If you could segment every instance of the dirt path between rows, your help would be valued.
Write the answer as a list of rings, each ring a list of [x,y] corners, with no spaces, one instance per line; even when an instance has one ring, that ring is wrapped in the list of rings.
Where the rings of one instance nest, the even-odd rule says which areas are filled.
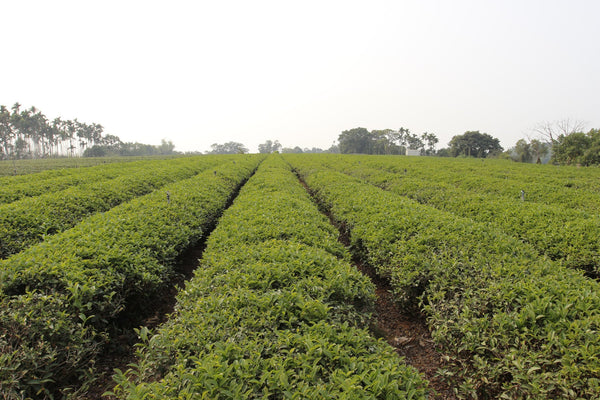
[[[376,319],[372,324],[371,330],[375,333],[383,336],[388,343],[393,346],[399,355],[405,357],[406,363],[418,369],[428,379],[430,388],[434,390],[430,395],[429,399],[451,400],[456,399],[454,392],[437,374],[438,369],[442,366],[441,356],[432,340],[423,316],[406,314],[394,301],[392,289],[388,282],[378,277],[373,269],[360,263],[355,263],[356,267],[363,273],[371,278],[376,287]]]
[[[178,257],[174,267],[175,274],[170,282],[166,284],[161,294],[155,295],[155,301],[148,305],[147,313],[134,321],[123,322],[123,334],[112,340],[109,346],[98,359],[95,366],[95,373],[99,376],[92,388],[76,399],[95,400],[110,400],[115,398],[111,396],[102,396],[105,392],[110,391],[114,388],[115,383],[112,378],[115,369],[128,370],[128,364],[136,363],[135,344],[140,341],[133,329],[144,326],[152,331],[167,321],[174,310],[177,302],[177,294],[184,288],[187,281],[192,279],[194,272],[199,265],[206,246],[206,241],[218,224],[219,216],[212,223],[197,243],[192,245],[182,253]],[[234,190],[221,213],[225,212],[233,203],[241,189],[254,173],[246,179]]]
[[[179,291],[184,288],[186,282],[192,278],[195,270],[199,265],[205,246],[205,240],[187,249],[178,259],[176,269],[177,274],[170,284],[161,294],[156,296],[157,300],[151,307],[151,312],[136,326],[144,326],[152,330],[165,323],[173,312],[177,301],[176,296]],[[135,334],[132,327],[128,333],[120,336],[96,363],[96,373],[100,376],[91,389],[82,398],[93,400],[109,400],[114,397],[108,396],[102,397],[102,394],[113,389],[114,383],[112,377],[115,368],[125,371],[130,363],[136,363],[135,344],[140,340]]]
[[[428,398],[438,400],[453,400],[457,399],[452,388],[436,373],[442,366],[441,354],[437,350],[435,344],[432,340],[423,315],[415,315],[402,310],[394,300],[391,286],[388,281],[379,277],[371,266],[366,265],[357,257],[353,254],[352,264],[361,272],[369,277],[376,287],[376,302],[374,319],[371,324],[370,329],[375,336],[384,338],[396,351],[400,356],[404,357],[406,363],[414,367],[425,376],[429,383],[430,393]],[[335,220],[329,211],[319,207],[323,213],[340,232],[338,239],[349,250],[351,242],[349,232]],[[320,204],[310,189],[300,176],[298,177],[302,185],[317,204]]]

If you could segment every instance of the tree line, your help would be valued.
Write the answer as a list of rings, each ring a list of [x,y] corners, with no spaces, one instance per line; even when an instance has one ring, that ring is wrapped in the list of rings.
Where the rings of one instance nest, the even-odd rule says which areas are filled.
[[[93,157],[116,155],[141,155],[174,154],[174,146],[172,142],[163,140],[160,146],[156,146],[139,143],[122,142],[119,137],[105,133],[102,125],[95,123],[88,124],[77,120],[69,120],[58,117],[50,121],[40,110],[33,106],[29,108],[23,109],[21,104],[15,103],[11,108],[0,104],[0,160],[13,159],[40,158],[65,156],[72,157],[76,156]]]
[[[366,154],[395,155],[414,154],[423,155],[478,157],[483,158],[501,153],[503,150],[498,139],[488,134],[477,131],[468,131],[461,135],[454,136],[449,143],[449,148],[435,150],[439,140],[435,134],[426,132],[419,135],[411,133],[409,129],[401,127],[397,130],[389,129],[369,131],[365,128],[356,128],[344,131],[338,137],[340,152],[344,154]]]
[[[509,155],[512,160],[520,162],[549,162],[562,165],[581,165],[585,166],[600,165],[600,129],[591,129],[585,133],[584,122],[565,119],[557,121],[540,123],[532,130],[539,138],[519,139],[514,147],[509,150]]]
[[[344,131],[338,137],[338,144],[340,153],[345,154],[376,154],[383,155],[406,154],[406,149],[415,150],[420,150],[423,155],[432,155],[435,151],[435,146],[439,141],[435,134],[425,132],[420,135],[412,134],[410,130],[402,127],[398,130],[388,129],[370,131],[365,128],[359,127]]]
[[[586,132],[582,122],[567,119],[558,121],[540,123],[533,131],[537,134],[538,138],[521,139],[511,148],[505,152],[498,139],[488,134],[477,131],[468,131],[463,134],[453,136],[446,148],[436,150],[436,146],[439,141],[435,134],[426,132],[420,135],[412,133],[408,128],[376,130],[371,131],[361,127],[343,131],[338,138],[338,151],[343,154],[395,154],[402,155],[407,154],[432,155],[446,157],[470,157],[483,158],[490,157],[505,158],[520,162],[550,163],[565,165],[600,165],[600,129],[592,129]]]

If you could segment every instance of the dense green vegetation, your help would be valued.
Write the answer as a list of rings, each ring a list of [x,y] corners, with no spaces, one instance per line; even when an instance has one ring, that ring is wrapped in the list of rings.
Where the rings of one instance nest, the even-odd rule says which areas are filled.
[[[161,163],[157,162],[165,158],[135,158],[131,160],[127,158],[111,159],[111,162],[88,164],[86,168],[75,167],[77,159],[64,159],[28,160],[21,165],[28,166],[43,163],[47,168],[38,172],[37,169],[29,170],[24,174],[15,176],[0,176],[0,204],[9,203],[27,197],[32,197],[52,192],[56,192],[70,187],[92,182],[128,175],[134,168],[143,169],[147,164],[148,168],[160,165],[168,165],[168,162]],[[71,160],[66,164],[64,160]],[[130,162],[119,162],[125,160]]]
[[[581,268],[593,276],[600,276],[600,213],[600,192],[571,179],[569,187],[562,183],[538,183],[534,181],[495,178],[485,174],[486,165],[470,162],[456,163],[449,160],[433,160],[428,163],[403,160],[399,162],[391,158],[337,157],[329,156],[327,165],[334,169],[359,177],[382,188],[467,218],[496,225],[507,233],[530,243],[541,253],[575,268]],[[444,166],[456,166],[458,171],[452,170]]]
[[[373,284],[347,262],[348,255],[337,240],[337,232],[319,211],[289,169],[276,155],[265,162],[242,190],[211,236],[200,268],[179,297],[177,315],[155,335],[150,337],[142,350],[140,364],[124,375],[119,375],[117,392],[120,398],[141,399],[146,396],[179,399],[298,398],[341,398],[345,399],[378,398],[424,398],[424,383],[415,370],[405,366],[388,345],[374,339],[363,328],[368,320],[373,300]]]
[[[374,306],[374,285],[351,265],[349,250],[390,282],[397,303],[407,312],[424,315],[445,364],[440,372],[461,398],[600,398],[600,319],[599,246],[600,169],[514,163],[506,160],[387,156],[276,154],[189,157],[53,170],[0,179],[0,247],[7,258],[0,260],[0,395],[4,398],[81,398],[97,378],[95,364],[103,352],[143,321],[176,273],[176,261],[183,251],[204,238],[216,223],[195,276],[178,295],[176,309],[169,321],[154,332],[140,326],[137,361],[115,376],[114,396],[125,399],[170,398],[425,398],[430,392],[422,376],[367,330]],[[350,249],[341,246],[336,229],[318,207],[350,236]],[[231,207],[220,216],[241,185],[241,191]]]
[[[171,278],[176,257],[191,244],[197,242],[217,219],[235,190],[249,177],[260,161],[257,156],[246,156],[226,163],[195,176],[166,186],[161,190],[132,200],[103,213],[91,216],[72,228],[22,252],[0,262],[0,361],[4,367],[0,371],[0,385],[6,398],[37,397],[66,394],[66,388],[92,381],[94,360],[119,332],[120,325],[143,314],[145,306]]]
[[[95,170],[80,185],[34,197],[30,197],[8,204],[0,205],[0,258],[5,258],[43,240],[50,235],[63,231],[73,226],[85,217],[95,213],[105,211],[121,203],[150,192],[168,183],[190,177],[210,167],[226,161],[223,157],[203,157],[201,158],[181,158],[170,161],[156,161],[131,164],[122,175],[111,179],[103,179],[100,171]],[[33,187],[41,185],[40,183],[30,185]]]
[[[565,268],[538,254],[535,249],[489,224],[484,224],[421,204],[402,196],[384,191],[350,176],[324,168],[318,158],[285,156],[306,181],[322,204],[328,208],[338,222],[349,230],[353,248],[391,282],[398,300],[406,307],[419,310],[426,315],[435,340],[440,345],[449,365],[445,373],[463,396],[483,398],[594,398],[600,393],[600,361],[597,357],[600,339],[596,329],[599,323],[600,289],[598,282],[584,277],[580,271]]]
[[[34,159],[20,160],[8,160],[0,161],[0,182],[5,182],[4,179],[9,179],[8,183],[12,177],[17,178],[16,183],[20,178],[22,182],[31,180],[25,175],[44,172],[50,176],[58,176],[63,174],[76,173],[77,169],[88,167],[113,163],[118,162],[129,162],[152,159],[160,159],[171,158],[173,157],[116,157],[80,158],[76,157],[70,158],[65,157],[57,158]],[[70,169],[75,169],[75,171],[66,171]]]

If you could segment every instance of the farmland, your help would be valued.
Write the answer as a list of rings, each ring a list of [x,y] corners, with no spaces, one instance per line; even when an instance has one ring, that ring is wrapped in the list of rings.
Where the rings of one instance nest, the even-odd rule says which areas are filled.
[[[378,313],[374,283],[354,265],[360,261],[388,284],[396,307],[425,321],[440,361],[439,373],[458,398],[600,398],[600,285],[600,169],[517,164],[499,160],[446,159],[426,157],[271,154],[263,155],[205,156],[129,162],[35,172],[0,179],[0,385],[3,398],[85,398],[99,377],[97,364],[125,332],[137,332],[139,339],[132,364],[118,365],[109,390],[113,399],[167,398],[196,399],[272,398],[409,399],[442,398],[419,370],[400,355],[402,343],[388,343],[371,323]],[[142,322],[175,279],[183,252],[200,244],[206,246],[194,274],[178,292],[175,307],[165,323],[150,330]]]

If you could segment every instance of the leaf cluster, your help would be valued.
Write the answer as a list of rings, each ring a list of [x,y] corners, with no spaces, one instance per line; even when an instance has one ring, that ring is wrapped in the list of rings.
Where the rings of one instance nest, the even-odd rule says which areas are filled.
[[[478,398],[596,398],[600,392],[600,361],[596,355],[600,345],[599,325],[600,289],[598,282],[584,277],[580,271],[569,269],[537,254],[534,248],[492,226],[454,215],[377,188],[341,173],[318,167],[318,160],[286,156],[337,220],[349,228],[353,246],[384,276],[388,277],[400,302],[408,307],[417,307],[427,315],[434,340],[441,346],[448,366],[442,373],[449,377],[460,396]]]
[[[110,334],[118,333],[120,325],[143,314],[145,306],[172,277],[175,258],[192,243],[197,242],[219,216],[234,192],[252,173],[260,161],[258,157],[246,156],[167,186],[162,189],[86,219],[72,228],[22,252],[0,262],[0,355],[11,367],[0,372],[0,385],[8,398],[56,396],[72,384],[78,385],[94,377],[89,373],[100,350],[114,338]],[[165,191],[170,192],[170,201],[166,200]]]
[[[600,244],[597,239],[600,235],[600,219],[598,213],[600,205],[600,194],[593,189],[584,189],[586,180],[569,178],[559,176],[554,180],[539,181],[533,178],[512,179],[491,177],[485,173],[486,168],[478,164],[435,159],[426,164],[411,162],[410,173],[403,173],[403,164],[393,159],[363,158],[359,161],[346,158],[332,163],[331,168],[350,174],[387,190],[454,214],[480,222],[492,224],[505,232],[534,246],[538,252],[574,268],[579,268],[594,276],[600,276]],[[572,183],[565,187],[565,179]],[[519,194],[524,187],[523,199]],[[452,170],[458,166],[458,171]]]
[[[205,158],[184,158],[165,161],[151,161],[138,164],[133,164],[117,177],[103,179],[101,174],[85,174],[85,181],[78,185],[62,190],[24,199],[8,204],[0,205],[0,259],[17,253],[34,244],[43,241],[46,237],[70,228],[86,217],[95,213],[106,211],[117,205],[150,192],[172,182],[190,177],[225,160],[214,157]]]
[[[240,192],[234,203],[225,213],[209,239],[200,267],[179,297],[176,315],[147,341],[140,351],[141,360],[128,371],[118,373],[115,391],[119,398],[136,399],[159,398],[197,399],[278,398],[330,398],[349,399],[378,398],[425,398],[425,384],[415,369],[403,365],[390,347],[361,328],[368,322],[374,299],[374,288],[369,280],[348,263],[348,255],[337,241],[337,231],[319,211],[298,180],[278,155],[271,155]]]

